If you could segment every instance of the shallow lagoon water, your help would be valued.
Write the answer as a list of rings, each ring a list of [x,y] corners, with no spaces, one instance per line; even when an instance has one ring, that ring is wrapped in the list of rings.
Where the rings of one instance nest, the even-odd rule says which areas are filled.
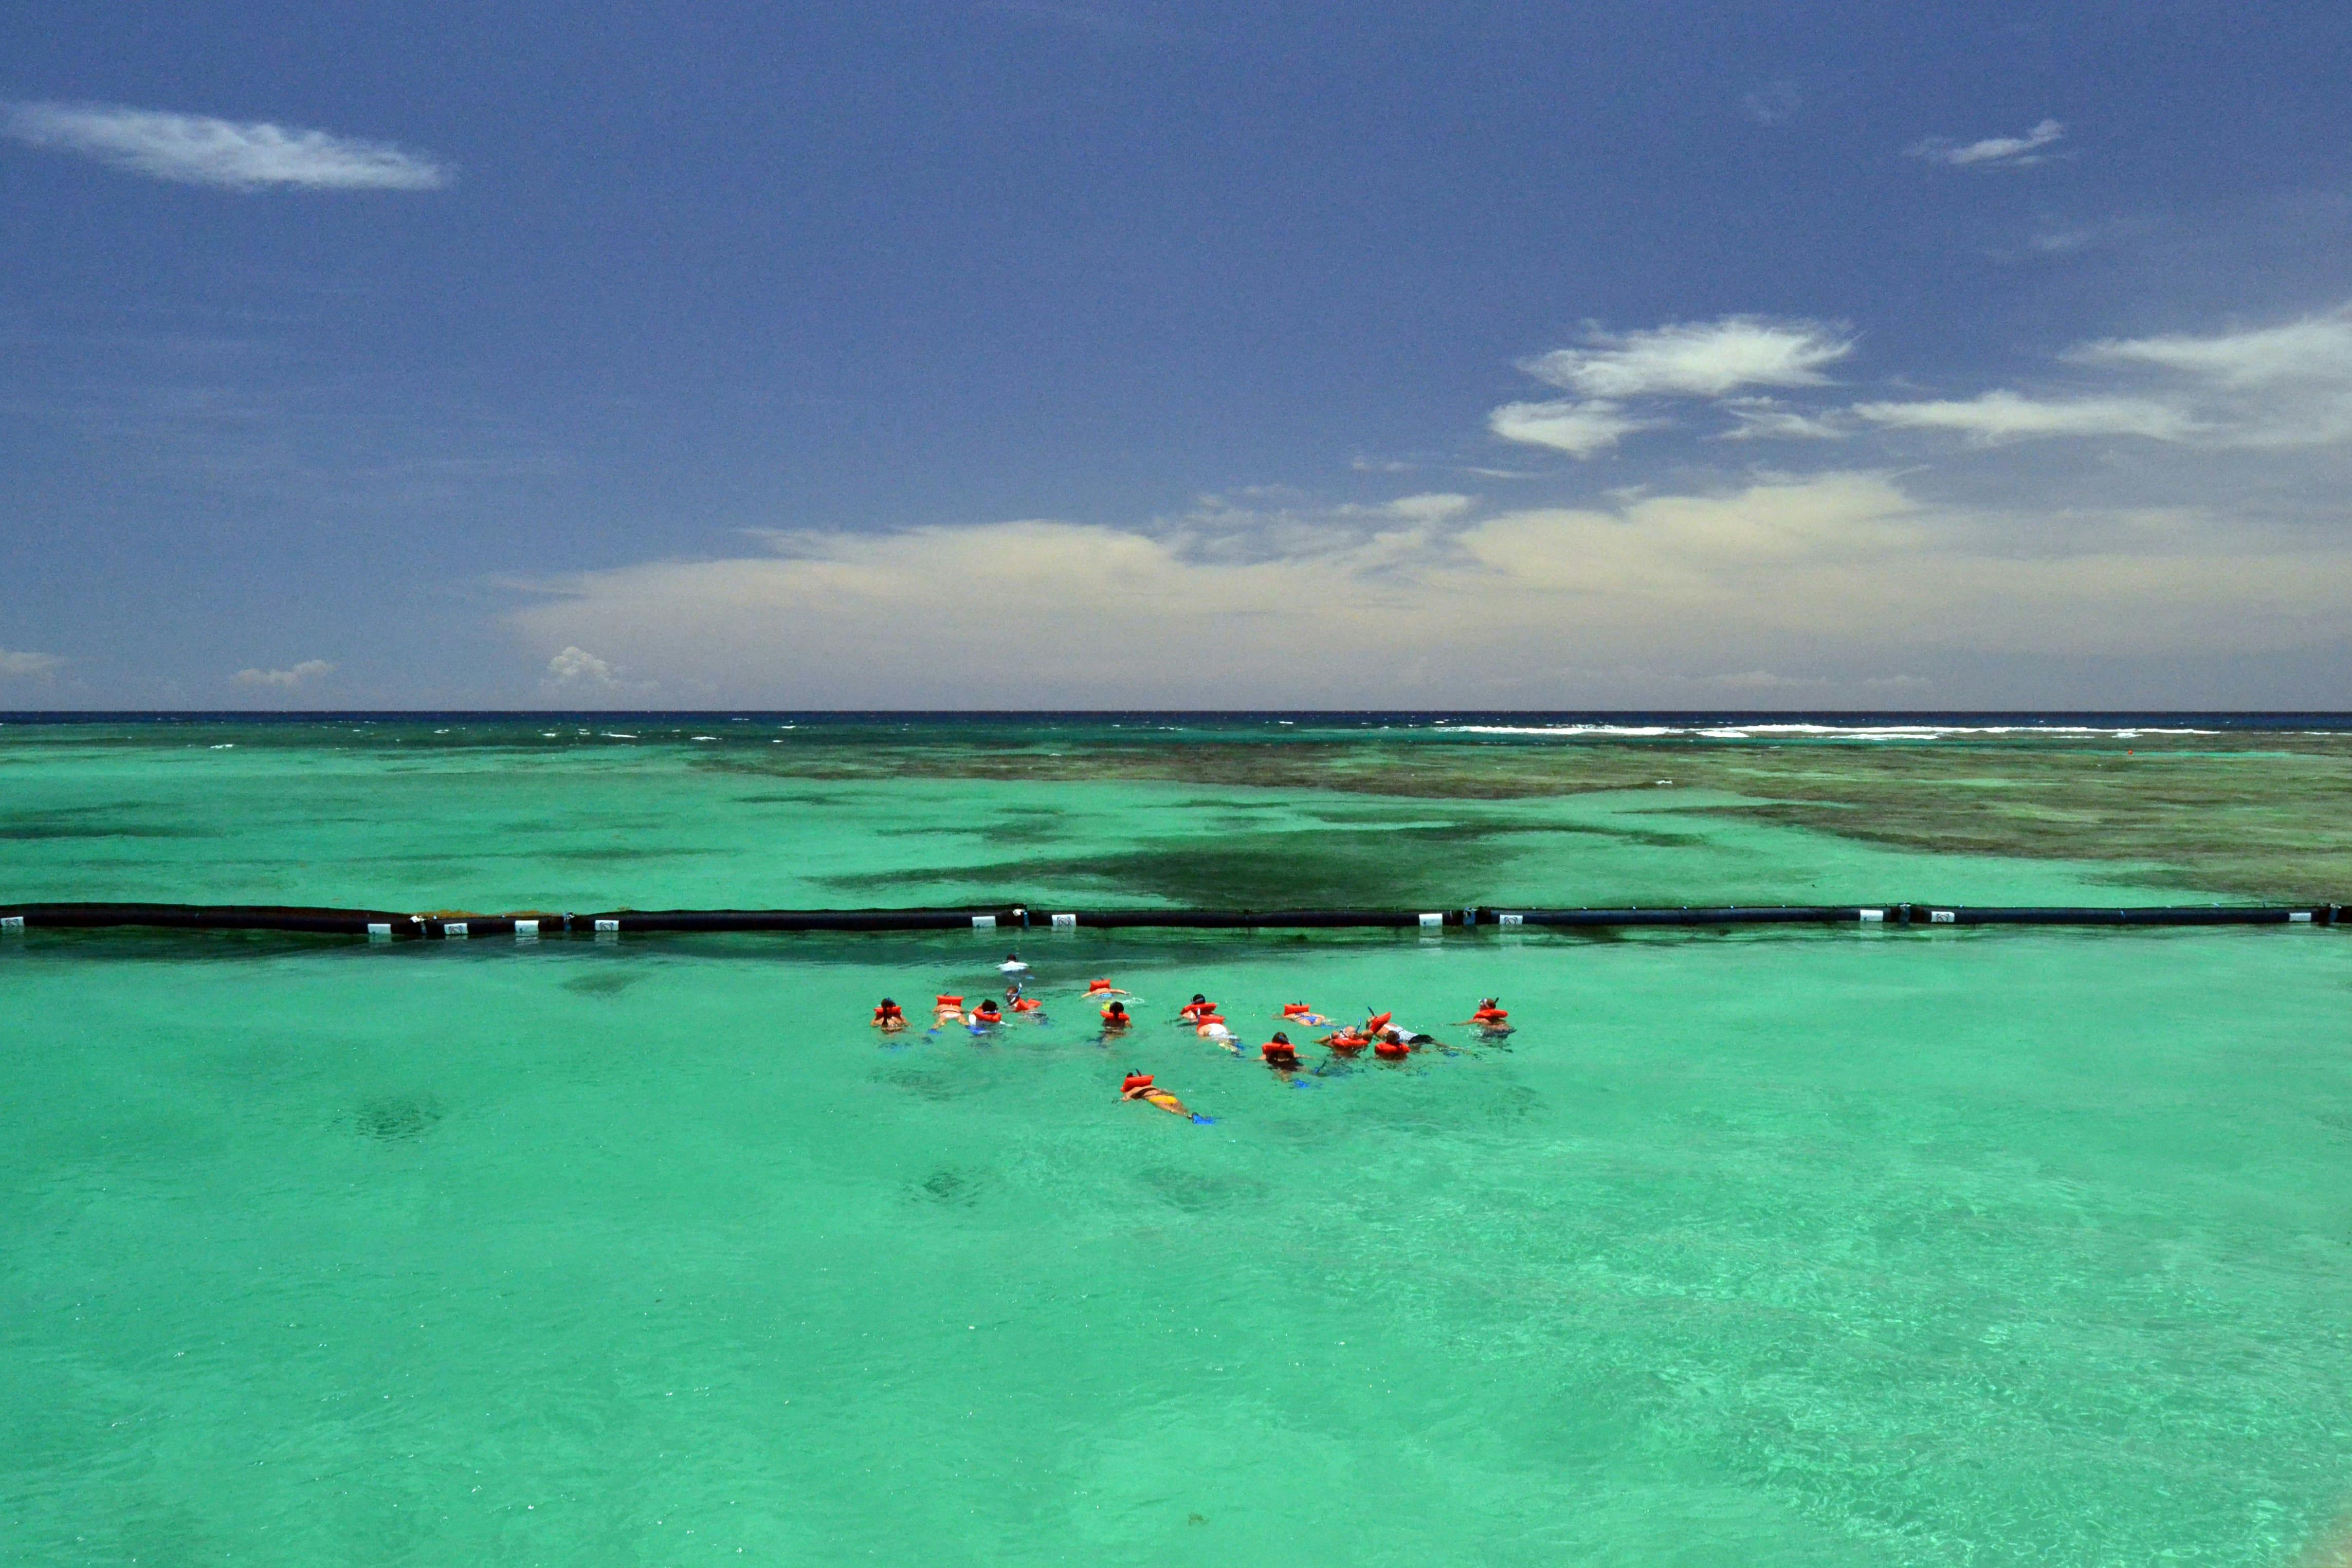
[[[2352,1483],[2352,1071],[2346,1049],[2352,952],[2336,931],[2310,931],[1522,935],[1030,938],[1050,1015],[985,1042],[957,1033],[880,1040],[861,1021],[876,995],[980,989],[1002,952],[979,937],[359,944],[37,936],[0,950],[10,1025],[0,1045],[0,1535],[21,1562],[1942,1563],[2285,1563],[2331,1523]],[[1931,857],[1677,810],[1675,844],[1570,832],[1494,863],[1527,885],[1738,884],[1842,868],[1997,889],[2100,885],[2113,867]],[[609,832],[604,810],[428,812],[349,782],[348,838],[310,859],[362,895],[536,903],[513,832]],[[118,897],[183,865],[198,899],[261,887],[320,834],[325,794],[297,790],[179,837],[16,838],[31,876],[60,878],[59,844],[120,847]],[[1284,1079],[1163,1021],[1193,989],[1217,995],[1250,1040],[1295,996],[1338,1014],[1377,1004],[1465,1048]],[[806,817],[751,862],[812,889],[894,843],[934,865],[958,830],[938,780],[912,780],[887,811],[833,830]],[[1216,833],[1163,785],[1066,782],[1052,856]],[[572,864],[581,900],[698,902],[726,869],[584,856]],[[1458,805],[1275,795],[1259,814],[1494,810],[1653,816],[1643,795]],[[1148,997],[1135,1038],[1106,1048],[1072,993],[1102,973]],[[1123,1068],[1152,1070],[1214,1123],[1198,1126],[1115,1098]],[[1446,1026],[1494,991],[1523,1027],[1501,1051]],[[166,826],[195,814],[135,780],[118,798]],[[646,834],[730,835],[655,804]]]

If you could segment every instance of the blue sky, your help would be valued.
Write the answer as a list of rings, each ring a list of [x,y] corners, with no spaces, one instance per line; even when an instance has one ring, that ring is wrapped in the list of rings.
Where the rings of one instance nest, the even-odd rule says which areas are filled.
[[[2347,441],[2352,438],[2352,12],[2315,5],[1184,5],[1076,0],[818,7],[286,6],[247,2],[129,10],[19,4],[0,31],[0,706],[2343,706],[2352,659]]]

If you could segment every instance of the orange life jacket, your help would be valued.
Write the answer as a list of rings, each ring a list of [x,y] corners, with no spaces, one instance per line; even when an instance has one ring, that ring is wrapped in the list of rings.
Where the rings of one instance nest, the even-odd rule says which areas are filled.
[[[1154,1080],[1152,1075],[1145,1074],[1129,1074],[1124,1079],[1122,1086],[1122,1093],[1126,1094],[1139,1089],[1151,1088]]]
[[[1381,1038],[1373,1045],[1375,1056],[1389,1059],[1402,1058],[1409,1054],[1411,1047],[1402,1041]]]
[[[1362,1033],[1368,1036],[1375,1035],[1389,1023],[1393,1016],[1391,1012],[1383,1012],[1371,1016],[1362,1027]]]
[[[961,994],[938,994],[935,999],[935,1006],[940,1009],[961,1008],[964,999]]]
[[[1091,995],[1113,989],[1111,983],[1108,979],[1098,979],[1088,982],[1087,994]]]
[[[1262,1058],[1268,1062],[1287,1065],[1296,1064],[1297,1058],[1295,1046],[1288,1042],[1268,1041],[1261,1046]]]
[[[1018,998],[1012,1003],[1013,1010],[1017,1013],[1035,1011],[1041,1009],[1043,1005],[1039,1000],[1025,998]]]
[[[877,1006],[874,1013],[874,1022],[878,1024],[888,1022],[903,1022],[903,1013],[898,1006],[892,1005],[885,1006]]]

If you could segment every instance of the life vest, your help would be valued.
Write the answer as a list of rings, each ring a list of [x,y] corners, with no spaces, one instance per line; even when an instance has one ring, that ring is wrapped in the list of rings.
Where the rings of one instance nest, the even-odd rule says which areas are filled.
[[[1012,1010],[1017,1013],[1039,1011],[1043,1005],[1042,1001],[1027,998],[1017,998],[1012,1002]]]
[[[1498,1023],[1506,1019],[1508,1015],[1507,1010],[1497,1007],[1482,1006],[1473,1013],[1473,1021],[1478,1023]]]
[[[964,999],[961,995],[938,994],[935,999],[935,1006],[941,1010],[951,1009],[961,1009]]]
[[[1362,1049],[1370,1041],[1369,1037],[1350,1030],[1343,1030],[1330,1037],[1325,1043],[1331,1049],[1341,1052],[1351,1052]]]
[[[1189,1021],[1197,1022],[1203,1016],[1215,1015],[1216,1004],[1202,1002],[1187,1004],[1180,1009],[1180,1016]]]
[[[1153,1084],[1153,1075],[1146,1074],[1129,1074],[1124,1079],[1122,1086],[1122,1094],[1130,1094],[1138,1090],[1150,1089]]]
[[[1411,1047],[1400,1039],[1391,1039],[1383,1037],[1375,1042],[1373,1048],[1375,1055],[1382,1058],[1394,1059],[1402,1058],[1410,1053]]]
[[[895,1022],[904,1023],[903,1012],[895,1005],[878,1006],[875,1009],[873,1021],[877,1024]]]
[[[1392,1018],[1392,1012],[1383,1012],[1371,1016],[1362,1027],[1361,1032],[1368,1037],[1377,1035]]]
[[[1297,1058],[1295,1045],[1286,1041],[1267,1041],[1261,1046],[1261,1057],[1267,1062],[1281,1065],[1296,1065]]]
[[[1003,1016],[993,1004],[984,1002],[971,1016],[976,1022],[991,1022],[999,1020]]]
[[[1088,982],[1087,993],[1089,996],[1114,989],[1109,979],[1097,979]]]
[[[1284,1004],[1280,1015],[1285,1018],[1292,1018],[1311,1016],[1313,1011],[1309,1005],[1302,1003]]]
[[[1132,1016],[1122,1009],[1113,1010],[1118,1005],[1115,1004],[1100,1010],[1100,1016],[1107,1026],[1120,1027],[1129,1026],[1132,1021]]]

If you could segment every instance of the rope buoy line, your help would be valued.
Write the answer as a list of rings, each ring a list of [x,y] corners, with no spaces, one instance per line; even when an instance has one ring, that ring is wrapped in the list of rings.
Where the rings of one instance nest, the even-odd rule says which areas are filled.
[[[496,935],[520,938],[671,932],[832,932],[974,930],[1164,930],[1733,927],[1756,925],[1956,926],[2133,926],[2338,925],[2345,907],[2334,903],[2274,906],[2005,907],[1929,904],[1519,909],[1479,907],[1441,910],[1227,910],[1137,909],[1053,912],[1021,905],[859,910],[624,910],[590,913],[532,911],[485,914],[456,910],[413,912],[310,907],[79,902],[0,905],[0,937],[37,930],[156,929],[180,931],[270,931],[397,940],[448,940]]]

